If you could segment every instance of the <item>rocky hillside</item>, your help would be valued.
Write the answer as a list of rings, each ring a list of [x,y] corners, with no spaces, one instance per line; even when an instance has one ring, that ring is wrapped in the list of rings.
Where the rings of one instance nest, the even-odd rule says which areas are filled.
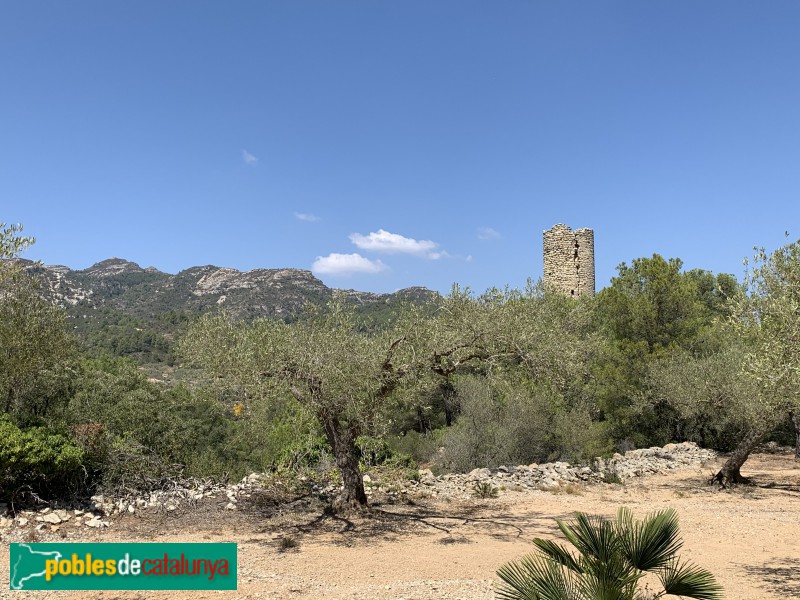
[[[23,260],[28,272],[37,276],[41,282],[44,294],[57,304],[66,308],[78,333],[83,335],[90,348],[102,348],[118,355],[131,354],[147,363],[166,360],[170,343],[185,323],[197,315],[222,308],[238,318],[249,320],[262,316],[292,320],[311,304],[323,304],[332,298],[336,290],[327,287],[309,271],[297,269],[259,269],[243,272],[230,268],[211,266],[193,267],[172,275],[152,267],[144,268],[133,262],[112,257],[83,270],[73,270],[65,266],[43,266]],[[358,305],[360,312],[377,323],[388,317],[400,301],[429,302],[437,294],[425,288],[409,288],[392,294],[378,294],[348,290],[343,291],[348,300]]]

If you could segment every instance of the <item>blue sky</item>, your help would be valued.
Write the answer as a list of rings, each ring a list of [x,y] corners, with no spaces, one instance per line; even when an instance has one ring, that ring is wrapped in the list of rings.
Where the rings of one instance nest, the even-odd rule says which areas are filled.
[[[38,242],[25,256],[81,269],[113,255],[170,272],[205,263],[238,268],[312,268],[327,285],[379,292],[420,284],[446,293],[454,281],[480,291],[492,286],[518,286],[542,274],[541,233],[556,223],[595,228],[597,289],[607,285],[618,263],[655,253],[683,259],[686,266],[742,275],[742,260],[756,244],[774,248],[784,242],[784,231],[800,238],[800,3],[793,1],[564,2],[439,0],[200,1],[72,2],[4,1],[0,16],[0,221],[21,223]]]

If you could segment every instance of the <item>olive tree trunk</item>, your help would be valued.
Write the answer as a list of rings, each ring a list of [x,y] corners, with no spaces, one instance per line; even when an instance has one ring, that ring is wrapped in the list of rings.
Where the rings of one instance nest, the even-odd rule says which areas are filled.
[[[364,487],[363,477],[359,468],[359,456],[356,444],[357,432],[354,428],[343,425],[337,417],[327,417],[322,420],[328,441],[333,451],[336,464],[340,470],[343,482],[343,492],[337,503],[337,508],[345,509],[365,507],[368,503]]]
[[[765,432],[761,430],[751,430],[742,440],[722,467],[719,472],[712,477],[710,483],[718,482],[721,487],[729,487],[734,484],[748,482],[741,474],[740,469],[752,452],[764,437]]]

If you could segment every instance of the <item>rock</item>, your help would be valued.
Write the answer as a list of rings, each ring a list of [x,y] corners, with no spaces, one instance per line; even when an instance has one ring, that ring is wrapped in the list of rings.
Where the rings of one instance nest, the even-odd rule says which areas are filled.
[[[54,524],[58,524],[62,522],[62,520],[57,514],[53,513],[48,513],[39,518],[45,523]]]
[[[225,507],[226,510],[237,510],[237,508],[236,504],[232,503],[228,503]]]
[[[420,469],[419,472],[420,482],[426,485],[432,485],[436,482],[436,478],[433,473],[430,469]]]
[[[89,527],[95,528],[99,528],[103,526],[103,522],[97,517],[95,517],[85,522],[87,523],[84,524]]]
[[[21,517],[17,519],[17,522],[19,526],[23,526],[27,525],[29,521],[27,518]]]
[[[491,473],[490,469],[486,468],[477,468],[470,472],[467,476],[467,482],[480,481],[485,480],[491,478]]]
[[[364,483],[371,483],[372,481],[371,477],[367,474],[364,474],[362,478]]]

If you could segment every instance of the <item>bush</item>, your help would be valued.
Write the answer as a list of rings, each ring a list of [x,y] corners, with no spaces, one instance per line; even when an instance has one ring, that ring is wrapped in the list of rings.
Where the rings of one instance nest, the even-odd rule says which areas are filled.
[[[488,481],[483,481],[481,482],[476,482],[473,488],[473,496],[480,499],[486,499],[495,498],[498,496],[499,492],[498,488]]]
[[[464,473],[475,468],[560,460],[575,462],[587,462],[593,457],[610,453],[610,440],[605,424],[593,420],[588,407],[578,404],[570,407],[560,393],[550,386],[500,382],[494,382],[474,377],[463,377],[455,383],[463,411],[452,427],[442,433],[444,451],[438,461],[443,469]]]
[[[410,457],[413,462],[417,464],[427,463],[433,460],[441,444],[441,435],[443,430],[421,433],[413,431],[407,431],[404,435],[392,437],[387,440],[387,444],[394,453],[404,455]]]
[[[82,468],[85,453],[67,435],[46,427],[35,427],[23,430],[13,424],[8,414],[0,414],[0,498],[13,501],[21,493],[26,492],[45,498],[76,492],[83,483]]]

